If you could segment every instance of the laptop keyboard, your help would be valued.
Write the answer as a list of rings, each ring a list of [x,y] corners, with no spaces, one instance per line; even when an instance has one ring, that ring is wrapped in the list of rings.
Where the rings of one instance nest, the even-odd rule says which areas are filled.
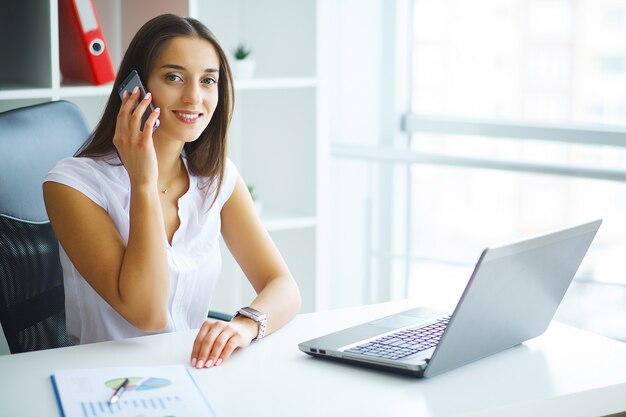
[[[437,345],[449,321],[450,317],[444,317],[429,325],[421,327],[402,330],[345,350],[347,352],[388,359],[400,359],[431,348]]]

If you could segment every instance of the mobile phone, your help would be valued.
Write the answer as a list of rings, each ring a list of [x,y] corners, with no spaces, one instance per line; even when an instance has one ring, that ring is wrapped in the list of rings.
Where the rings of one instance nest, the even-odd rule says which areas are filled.
[[[130,94],[136,86],[139,88],[140,96],[135,106],[135,110],[139,104],[146,94],[146,90],[143,84],[137,71],[133,69],[128,76],[123,81],[118,88],[118,92],[121,99],[125,90]],[[154,109],[154,107],[151,102],[142,117],[141,126],[142,131],[146,121],[149,116]],[[157,129],[160,123],[160,119],[157,119],[153,127],[153,131]]]

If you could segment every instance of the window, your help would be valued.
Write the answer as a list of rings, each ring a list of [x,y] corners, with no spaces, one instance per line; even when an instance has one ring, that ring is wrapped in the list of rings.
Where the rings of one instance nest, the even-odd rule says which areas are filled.
[[[349,113],[334,110],[336,123],[344,127],[342,136],[333,138],[334,173],[350,175],[350,181],[338,181],[332,185],[340,210],[333,212],[333,228],[342,231],[335,236],[333,255],[337,262],[360,263],[359,274],[367,276],[364,301],[379,301],[408,295],[425,304],[455,305],[482,248],[600,216],[605,221],[577,276],[579,280],[626,284],[626,205],[626,1],[606,0],[407,0],[412,6],[405,43],[410,56],[406,64],[409,79],[394,86],[396,97],[384,91],[401,72],[402,60],[382,60],[385,70],[383,88],[376,90],[381,114],[397,107],[397,92],[410,91],[406,107],[397,111],[404,114],[404,131],[390,120],[344,118]],[[344,224],[369,224],[369,228],[356,249]],[[389,35],[390,26],[382,24],[384,43],[397,54],[405,52],[401,38]],[[355,115],[365,107],[361,101],[344,104]],[[345,210],[345,206],[358,203],[358,209]],[[340,86],[351,83],[345,75]],[[356,129],[365,134],[349,136]],[[378,143],[371,138],[380,132]],[[359,180],[367,185],[354,187]],[[386,5],[403,2],[379,2]]]
[[[531,121],[536,122],[596,123],[626,126],[626,3],[620,0],[477,0],[470,2],[459,0],[414,0],[412,109],[416,114]]]
[[[626,209],[626,149],[626,133],[621,136],[626,119],[626,3],[606,0],[484,0],[469,2],[458,0],[415,0],[414,7],[412,111],[421,122],[453,127],[449,133],[444,126],[438,132],[420,131],[420,121],[410,140],[410,149],[431,156],[437,164],[415,165],[411,168],[413,257],[412,284],[419,286],[419,275],[432,275],[436,265],[449,274],[449,265],[471,265],[484,243],[505,241],[507,237],[525,235],[595,217],[603,217],[605,222],[578,277],[584,279],[626,283],[625,262],[619,253],[626,253],[624,213]],[[506,136],[507,132],[518,136],[519,127],[546,127],[547,134],[564,126],[571,130],[572,138],[559,134],[552,140]],[[617,146],[598,145],[593,125],[609,125],[615,134],[612,139]],[[489,131],[502,122],[519,124],[503,128],[498,137],[476,135],[481,129]]]

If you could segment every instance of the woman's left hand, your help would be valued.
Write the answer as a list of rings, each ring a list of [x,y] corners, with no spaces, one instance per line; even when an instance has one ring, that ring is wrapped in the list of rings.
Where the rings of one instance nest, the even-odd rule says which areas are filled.
[[[208,368],[221,365],[232,353],[235,349],[248,346],[256,336],[258,329],[257,324],[252,320],[241,317],[237,317],[230,322],[206,320],[201,327],[195,339],[191,356],[191,366],[198,368]]]

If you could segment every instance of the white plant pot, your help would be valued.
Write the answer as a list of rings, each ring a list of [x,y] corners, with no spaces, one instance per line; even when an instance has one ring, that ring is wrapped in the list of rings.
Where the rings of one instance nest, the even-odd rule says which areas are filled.
[[[245,59],[243,60],[235,60],[232,62],[234,78],[243,80],[252,78],[254,75],[256,62],[252,59]]]

